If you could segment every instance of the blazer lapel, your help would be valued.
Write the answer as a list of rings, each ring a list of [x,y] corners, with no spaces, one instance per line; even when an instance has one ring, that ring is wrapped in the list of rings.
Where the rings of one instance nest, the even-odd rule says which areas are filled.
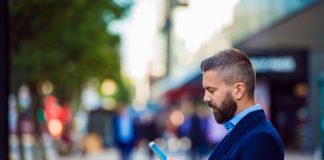
[[[247,129],[255,124],[259,119],[264,118],[265,118],[265,115],[263,110],[256,110],[258,111],[254,111],[248,114],[242,119],[240,121],[226,137],[221,142],[216,148],[214,152],[216,152],[213,154],[216,154],[213,159],[220,159],[227,151],[232,145]]]
[[[209,156],[208,160],[212,160],[216,159],[217,155],[218,155],[219,151],[222,147],[222,146],[225,142],[227,138],[228,140],[229,135],[228,137],[229,134],[227,134],[222,140],[218,145],[217,143],[217,145],[213,150],[212,154]]]

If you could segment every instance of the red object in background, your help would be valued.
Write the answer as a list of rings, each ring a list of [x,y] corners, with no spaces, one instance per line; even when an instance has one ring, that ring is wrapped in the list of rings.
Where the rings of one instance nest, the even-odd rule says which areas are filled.
[[[61,110],[60,121],[61,119],[63,123],[67,123],[71,121],[72,118],[71,113],[70,107],[69,105],[65,103],[62,107]]]
[[[64,127],[66,123],[70,122],[71,118],[71,113],[70,108],[67,103],[62,106],[60,106],[56,97],[52,95],[51,95],[44,97],[44,107],[45,113],[44,111],[46,121],[48,125],[48,128],[51,135],[55,138],[57,138],[61,136],[64,131]]]
[[[201,85],[201,83],[197,83],[199,84],[190,84],[184,85],[180,87],[170,90],[163,94],[163,96],[166,100],[168,104],[169,103],[175,100],[178,100],[185,96],[189,96],[191,100],[192,99],[195,99],[202,100],[204,93],[204,91]]]
[[[54,118],[59,119],[59,118],[61,114],[62,110],[57,101],[57,98],[55,96],[49,95],[44,98],[44,106],[45,114],[45,118],[47,122],[52,119]]]
[[[59,105],[56,97],[52,95],[51,95],[44,97],[44,101],[45,115],[46,121],[48,121],[53,118],[61,120],[61,122],[66,123],[68,123],[71,119],[71,113],[69,105],[65,103],[63,106],[61,106]]]

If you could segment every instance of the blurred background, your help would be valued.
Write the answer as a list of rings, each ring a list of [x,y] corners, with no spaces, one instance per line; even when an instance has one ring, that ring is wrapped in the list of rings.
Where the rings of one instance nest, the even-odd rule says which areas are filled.
[[[1,0],[0,17],[0,50],[1,136],[0,159],[21,160],[69,160],[79,159],[132,160],[157,159],[148,148],[148,143],[153,140],[170,156],[183,160],[187,159],[198,160],[207,159],[212,150],[227,132],[222,125],[216,124],[208,106],[202,103],[203,91],[201,84],[200,61],[220,50],[233,47],[243,50],[249,55],[257,73],[256,100],[266,112],[267,116],[277,129],[282,137],[286,151],[286,159],[314,159],[318,160],[323,159],[324,116],[322,111],[324,107],[324,24],[321,19],[324,14],[324,0],[152,0],[23,0]]]

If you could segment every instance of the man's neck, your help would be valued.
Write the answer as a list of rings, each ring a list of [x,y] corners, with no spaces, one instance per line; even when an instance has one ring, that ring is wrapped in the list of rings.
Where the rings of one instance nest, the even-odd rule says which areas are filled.
[[[253,99],[247,99],[243,100],[243,99],[237,102],[237,110],[235,114],[236,115],[238,114],[244,110],[252,106],[256,105],[255,100]]]

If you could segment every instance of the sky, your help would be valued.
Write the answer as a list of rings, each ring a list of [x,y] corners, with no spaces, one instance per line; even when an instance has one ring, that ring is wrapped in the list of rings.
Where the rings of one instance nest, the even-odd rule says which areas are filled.
[[[221,31],[222,27],[229,25],[232,21],[232,10],[237,1],[235,0],[189,0],[189,6],[184,8],[185,7],[180,7],[176,9],[174,23],[175,21],[175,32],[176,36],[184,40],[185,46],[189,52],[193,53],[197,51],[202,44],[210,39],[212,35],[213,35],[217,32]]]
[[[117,22],[113,25],[113,29],[121,35],[122,39],[122,44],[121,48],[123,69],[126,74],[133,78],[138,79],[146,75],[148,71],[147,67],[149,62],[160,54],[162,54],[163,49],[161,46],[161,37],[159,37],[160,32],[163,22],[163,0],[135,0],[135,4],[132,8],[129,17],[122,21]],[[184,45],[190,53],[195,53],[201,45],[210,39],[212,35],[221,30],[221,28],[231,23],[232,19],[232,11],[234,6],[238,0],[187,0],[189,5],[185,7],[176,7],[173,12],[174,36],[184,41]]]

